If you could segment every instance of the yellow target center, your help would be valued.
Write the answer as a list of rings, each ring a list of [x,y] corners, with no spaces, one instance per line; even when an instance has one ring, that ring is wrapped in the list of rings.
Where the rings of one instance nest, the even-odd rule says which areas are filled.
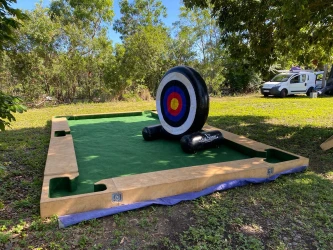
[[[179,104],[178,100],[176,98],[172,98],[171,103],[170,105],[171,109],[176,110],[178,108]]]

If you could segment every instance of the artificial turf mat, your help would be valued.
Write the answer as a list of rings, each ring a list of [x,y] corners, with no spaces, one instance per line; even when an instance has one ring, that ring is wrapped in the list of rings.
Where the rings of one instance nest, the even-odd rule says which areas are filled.
[[[158,120],[154,118],[149,114],[145,114],[138,116],[131,116],[91,119],[68,120],[74,144],[79,171],[79,176],[75,181],[77,185],[77,189],[69,193],[68,183],[61,181],[54,181],[53,187],[50,183],[50,194],[51,198],[64,196],[94,192],[94,183],[104,179],[116,177],[184,167],[237,160],[255,157],[252,153],[236,150],[223,144],[220,148],[215,148],[199,152],[195,154],[187,154],[182,151],[179,141],[160,140],[152,141],[144,141],[141,132],[144,127],[150,125],[159,124]]]

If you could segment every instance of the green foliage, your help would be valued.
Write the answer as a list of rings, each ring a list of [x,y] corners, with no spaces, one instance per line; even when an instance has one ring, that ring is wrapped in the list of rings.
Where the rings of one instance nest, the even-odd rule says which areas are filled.
[[[193,8],[193,6],[206,7],[210,4],[214,5],[212,15],[216,17],[219,25],[221,29],[222,41],[227,47],[232,59],[242,58],[251,63],[256,70],[263,72],[276,62],[287,57],[291,58],[295,63],[299,63],[303,65],[309,65],[313,59],[328,63],[331,59],[333,41],[330,35],[333,28],[332,24],[333,20],[332,14],[332,6],[327,6],[326,1],[322,0],[310,1],[305,0],[293,1],[284,0],[282,1],[268,1],[264,0],[254,1],[240,0],[242,1],[224,0],[208,0],[204,1],[194,0],[184,0],[186,6]]]
[[[112,20],[114,14],[111,8],[113,4],[113,0],[92,0],[94,1],[88,0],[56,0],[51,3],[50,9],[50,13],[53,18],[57,17],[61,17],[65,19],[67,24],[73,21],[81,20],[80,25],[86,25],[88,28],[88,24],[93,20],[99,19],[100,23],[102,20],[106,23],[110,23]]]
[[[4,244],[8,242],[10,238],[10,234],[8,233],[4,233],[0,232],[0,243]]]
[[[190,27],[181,25],[179,21],[174,23],[174,27],[173,28],[175,31],[174,39],[173,39],[169,49],[171,59],[174,65],[192,65],[196,60],[197,54],[194,48],[194,45],[196,41],[196,37],[194,36],[193,31]]]
[[[108,34],[114,14],[112,7],[113,0],[52,0],[48,8],[43,8],[39,3],[34,10],[23,13],[9,7],[16,0],[0,0],[0,25],[4,27],[0,32],[0,42],[7,50],[0,50],[0,87],[2,91],[14,96],[22,96],[27,101],[39,105],[44,104],[47,96],[53,97],[55,103],[85,101],[93,101],[147,99],[155,95],[156,88],[162,76],[168,69],[177,65],[188,65],[199,71],[208,86],[209,94],[215,96],[221,95],[221,89],[228,89],[232,92],[243,92],[256,91],[261,79],[269,80],[274,69],[288,69],[293,64],[300,64],[304,67],[321,69],[324,63],[332,60],[332,27],[331,6],[325,7],[323,0],[317,0],[311,3],[306,0],[292,1],[276,1],[190,0],[184,1],[188,8],[181,6],[179,20],[169,29],[163,22],[167,10],[160,0],[149,0],[119,1],[121,17],[114,22],[113,29],[121,34],[122,44],[113,44]],[[29,17],[21,26],[21,19]],[[17,40],[17,44],[10,44],[12,40]]]
[[[174,47],[173,55],[175,55],[173,59],[179,63],[177,64],[187,64],[196,68],[202,75],[208,87],[210,93],[214,95],[219,95],[220,89],[224,78],[222,74],[223,65],[222,65],[225,54],[225,50],[220,41],[220,32],[215,19],[211,16],[212,10],[212,6],[208,5],[204,10],[196,7],[191,10],[181,6],[180,21],[175,23],[174,27],[177,31],[175,43],[180,43]]]
[[[13,114],[14,113],[19,112],[17,113],[22,113],[27,110],[25,106],[23,105],[22,104],[22,100],[18,97],[13,96],[4,94],[1,90],[0,92],[0,131],[4,131],[6,126],[10,127],[10,122],[15,121],[15,118]]]
[[[49,10],[38,4],[33,11],[28,12],[30,19],[25,25],[17,31],[18,44],[10,47],[2,56],[2,67],[5,71],[2,78],[7,92],[24,96],[27,100],[39,103],[44,96],[52,96],[61,101],[72,102],[75,98],[92,100],[101,93],[105,86],[102,78],[105,56],[112,48],[111,41],[107,39],[107,29],[106,24],[110,22],[113,16],[112,1],[106,0],[85,1],[83,2],[59,0],[52,2]]]
[[[3,59],[2,55],[4,47],[16,42],[14,34],[15,29],[17,29],[22,25],[22,21],[28,18],[21,10],[12,8],[10,5],[12,3],[16,3],[16,0],[0,0],[0,60]],[[6,126],[10,127],[10,122],[15,120],[13,113],[26,111],[26,107],[21,104],[22,100],[18,97],[7,95],[0,90],[0,131],[4,131]]]
[[[14,34],[15,29],[17,29],[22,25],[22,21],[26,19],[27,19],[27,17],[21,10],[12,8],[10,5],[13,3],[16,3],[16,0],[0,0],[0,50],[4,49],[4,47],[8,42],[11,43],[15,43],[16,41]]]
[[[132,3],[125,1],[120,1],[120,10],[122,14],[121,18],[115,21],[114,30],[120,33],[123,40],[123,45],[117,44],[114,52],[109,55],[106,61],[104,73],[104,79],[107,87],[110,88],[116,99],[131,99],[138,95],[144,99],[149,99],[150,95],[154,95],[159,81],[163,75],[170,66],[170,56],[171,39],[169,34],[161,19],[166,16],[166,9],[159,0],[137,0]]]
[[[126,78],[126,66],[124,62],[125,54],[125,47],[121,44],[116,44],[114,51],[109,51],[106,57],[104,64],[104,72],[103,77],[107,88],[111,89],[112,92],[115,99],[119,99],[125,90],[131,83]]]
[[[124,42],[125,52],[123,61],[127,71],[127,75],[132,83],[141,84],[146,85],[150,91],[154,94],[157,89],[159,81],[168,68],[169,67],[168,62],[169,61],[168,54],[168,50],[171,40],[164,28],[148,25],[150,26],[144,26],[138,29],[137,32],[132,35],[127,37]]]
[[[146,26],[158,26],[163,27],[164,25],[161,19],[163,17],[165,18],[167,15],[165,7],[160,0],[136,0],[131,3],[126,0],[121,0],[119,3],[122,16],[121,18],[116,20],[114,24],[113,29],[121,34],[121,38],[124,39],[128,36],[136,33],[138,28]]]
[[[0,180],[6,176],[7,172],[6,170],[7,170],[5,166],[0,166]],[[2,207],[1,204],[1,200],[0,203],[0,207]]]
[[[224,70],[225,82],[224,80],[225,85],[229,87],[233,93],[234,92],[241,93],[256,92],[258,91],[262,81],[260,77],[256,72],[252,65],[244,60],[233,60],[229,59],[224,62]]]

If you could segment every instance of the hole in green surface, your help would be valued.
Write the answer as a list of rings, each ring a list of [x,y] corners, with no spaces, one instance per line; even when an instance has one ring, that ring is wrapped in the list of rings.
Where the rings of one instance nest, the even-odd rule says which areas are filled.
[[[72,120],[73,118],[73,116],[54,116],[54,118],[66,118],[68,120]]]
[[[275,163],[287,161],[297,159],[299,159],[299,157],[295,156],[279,150],[275,149],[268,149],[266,150],[267,154],[265,161],[269,163]]]
[[[277,163],[292,160],[300,158],[298,157],[276,149],[268,149],[264,151],[258,151],[235,142],[224,139],[224,144],[242,153],[251,157],[256,157],[265,158],[265,161],[269,163]]]
[[[95,185],[94,186],[94,192],[96,192],[105,191],[107,188],[105,184],[97,184]]]
[[[76,191],[78,186],[79,178],[79,177],[73,178],[75,179],[71,179],[68,177],[57,177],[59,178],[54,178],[50,180],[49,187],[49,196],[50,198],[54,198],[72,195],[72,193]],[[96,185],[90,184],[87,185],[93,185],[93,189],[95,193],[96,192],[105,191],[107,188],[105,184],[98,184]]]
[[[54,178],[50,180],[49,187],[49,197],[52,198],[59,197],[59,196],[55,194],[59,193],[63,193],[74,192],[77,188],[78,177],[71,179],[68,177],[57,177],[59,178]]]
[[[63,130],[61,131],[55,131],[54,136],[57,137],[62,137],[68,135],[66,134],[70,134],[70,131],[67,131],[67,132]]]
[[[251,157],[255,157],[266,158],[267,153],[264,151],[258,151],[256,150],[245,146],[229,140],[224,138],[224,144],[231,148],[232,148],[237,151],[241,153]]]
[[[120,117],[138,116],[142,116],[143,114],[143,112],[141,111],[139,112],[135,112],[127,113],[129,112],[121,113],[113,113],[97,114],[93,114],[81,115],[73,116],[73,118],[67,120],[76,120],[93,119],[107,118]]]

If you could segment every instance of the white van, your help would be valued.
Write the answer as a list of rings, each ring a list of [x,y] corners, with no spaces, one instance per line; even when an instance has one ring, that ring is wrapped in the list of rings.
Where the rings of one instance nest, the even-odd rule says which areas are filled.
[[[283,98],[288,95],[301,94],[305,94],[309,96],[311,92],[321,88],[322,84],[321,78],[323,74],[323,71],[314,72],[298,70],[296,71],[289,71],[276,75],[270,82],[265,82],[261,88],[261,93],[266,97],[270,95],[279,96]]]

